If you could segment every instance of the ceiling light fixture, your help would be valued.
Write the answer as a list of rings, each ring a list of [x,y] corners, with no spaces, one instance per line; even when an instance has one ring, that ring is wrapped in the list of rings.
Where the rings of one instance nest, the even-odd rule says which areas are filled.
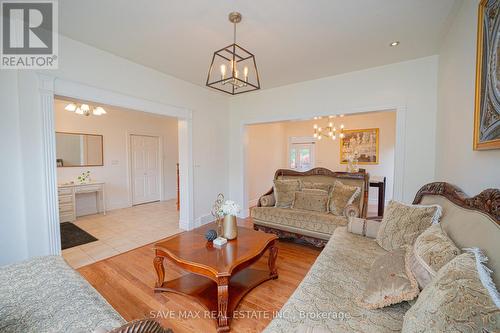
[[[75,113],[80,115],[89,116],[92,114],[98,116],[103,115],[107,113],[104,108],[100,107],[101,106],[96,107],[92,107],[87,104],[81,104],[79,105],[75,103],[68,103],[64,109],[71,112],[75,112]]]
[[[217,90],[233,95],[239,94],[260,89],[260,84],[259,75],[254,55],[236,43],[236,24],[242,21],[242,15],[236,11],[229,14],[229,20],[234,26],[234,39],[232,44],[219,50],[214,53],[207,77],[206,85]],[[243,69],[243,75],[241,75],[241,69]]]
[[[398,41],[394,41],[390,43],[391,48],[392,47],[397,46],[401,43]]]
[[[313,126],[314,132],[312,136],[318,140],[322,140],[322,137],[327,137],[333,139],[331,140],[336,140],[337,136],[340,138],[344,138],[344,127],[345,127],[343,123],[341,123],[339,129],[337,129],[336,124],[335,126],[334,120],[337,116],[335,115],[327,117],[329,118],[329,122],[325,129],[324,129],[317,124],[315,123]],[[315,120],[322,119],[322,117],[314,117]],[[341,118],[344,115],[340,115]]]

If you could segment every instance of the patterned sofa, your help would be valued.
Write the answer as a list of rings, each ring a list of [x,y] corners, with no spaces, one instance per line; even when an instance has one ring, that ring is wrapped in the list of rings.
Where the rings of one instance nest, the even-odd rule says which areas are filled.
[[[330,213],[315,212],[306,210],[300,210],[288,208],[280,208],[272,206],[274,194],[273,195],[274,187],[260,198],[256,207],[251,208],[251,215],[255,229],[273,233],[282,238],[300,238],[316,246],[321,247],[325,245],[332,235],[338,226],[345,226],[348,220],[343,216],[337,216]],[[300,179],[304,182],[333,184],[337,180],[346,185],[355,186],[361,188],[361,193],[353,203],[356,213],[361,217],[366,217],[368,196],[369,180],[369,175],[364,172],[355,173],[339,172],[334,172],[325,168],[315,168],[305,172],[282,169],[277,170],[273,179]],[[269,201],[272,205],[265,206],[264,201]]]
[[[114,328],[121,326],[126,322],[90,284],[66,263],[61,256],[45,256],[31,259],[23,262],[5,266],[0,268],[0,332],[17,333],[57,333],[61,332],[69,333],[106,332]]]
[[[386,252],[373,239],[349,233],[346,227],[338,227],[311,269],[294,293],[285,304],[277,315],[264,331],[266,333],[279,333],[312,332],[316,333],[333,332],[369,332],[374,333],[401,332],[404,314],[411,306],[408,301],[376,310],[369,310],[359,306],[357,300],[363,291],[371,265],[376,257]],[[489,258],[488,265],[493,271],[493,281],[500,287],[500,211],[500,190],[486,190],[476,197],[468,198],[458,188],[446,183],[432,183],[424,186],[417,194],[413,204],[439,204],[443,209],[443,214],[440,222],[443,229],[460,248],[479,247]]]

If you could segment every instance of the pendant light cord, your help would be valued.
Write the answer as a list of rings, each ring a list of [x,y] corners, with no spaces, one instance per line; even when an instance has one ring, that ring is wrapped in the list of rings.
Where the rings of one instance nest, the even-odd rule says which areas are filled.
[[[234,44],[236,44],[236,22],[232,23],[234,24]]]

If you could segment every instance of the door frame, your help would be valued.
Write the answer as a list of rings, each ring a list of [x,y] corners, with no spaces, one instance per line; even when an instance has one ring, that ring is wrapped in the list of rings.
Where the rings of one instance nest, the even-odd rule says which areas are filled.
[[[128,187],[129,197],[129,207],[140,204],[134,204],[133,195],[134,187],[132,167],[132,146],[131,142],[132,136],[142,136],[153,137],[158,139],[159,176],[159,188],[160,196],[159,201],[164,200],[164,167],[163,158],[164,160],[163,151],[164,148],[163,143],[163,136],[156,134],[148,134],[141,132],[132,132],[127,132],[127,141],[126,145],[127,149],[127,167],[126,165]]]
[[[405,150],[406,138],[406,134],[405,130],[406,124],[406,115],[407,109],[406,105],[394,104],[383,105],[370,107],[336,110],[328,112],[323,111],[313,116],[327,116],[333,114],[356,115],[375,112],[383,112],[387,111],[396,112],[396,123],[394,163],[394,172],[393,195],[393,200],[403,201],[404,188],[405,160],[406,154]],[[248,146],[248,126],[266,123],[292,121],[298,121],[311,118],[312,116],[309,110],[304,109],[303,114],[289,117],[285,116],[262,116],[252,120],[242,121],[239,124],[239,139],[242,145],[241,154],[236,157],[239,161],[239,187],[243,191],[239,194],[232,195],[243,203],[242,211],[239,216],[244,219],[250,215],[249,204],[249,190],[247,172]]]
[[[42,124],[43,168],[44,177],[43,184],[43,190],[45,194],[45,216],[41,216],[40,221],[46,225],[48,232],[48,242],[49,254],[56,255],[61,255],[61,246],[58,203],[57,174],[55,144],[54,99],[56,95],[77,99],[84,100],[146,112],[174,117],[178,118],[178,134],[180,177],[180,197],[181,205],[179,223],[181,229],[190,230],[194,228],[193,172],[192,133],[192,115],[193,111],[188,108],[161,103],[108,90],[99,87],[95,87],[55,76],[38,73],[38,83]]]

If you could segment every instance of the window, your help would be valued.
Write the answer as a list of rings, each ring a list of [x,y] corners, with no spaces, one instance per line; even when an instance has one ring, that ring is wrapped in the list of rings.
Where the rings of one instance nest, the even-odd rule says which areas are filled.
[[[315,164],[315,157],[314,151],[315,145],[312,139],[304,138],[291,138],[289,148],[289,168],[294,170],[301,171],[306,171],[314,168]]]

